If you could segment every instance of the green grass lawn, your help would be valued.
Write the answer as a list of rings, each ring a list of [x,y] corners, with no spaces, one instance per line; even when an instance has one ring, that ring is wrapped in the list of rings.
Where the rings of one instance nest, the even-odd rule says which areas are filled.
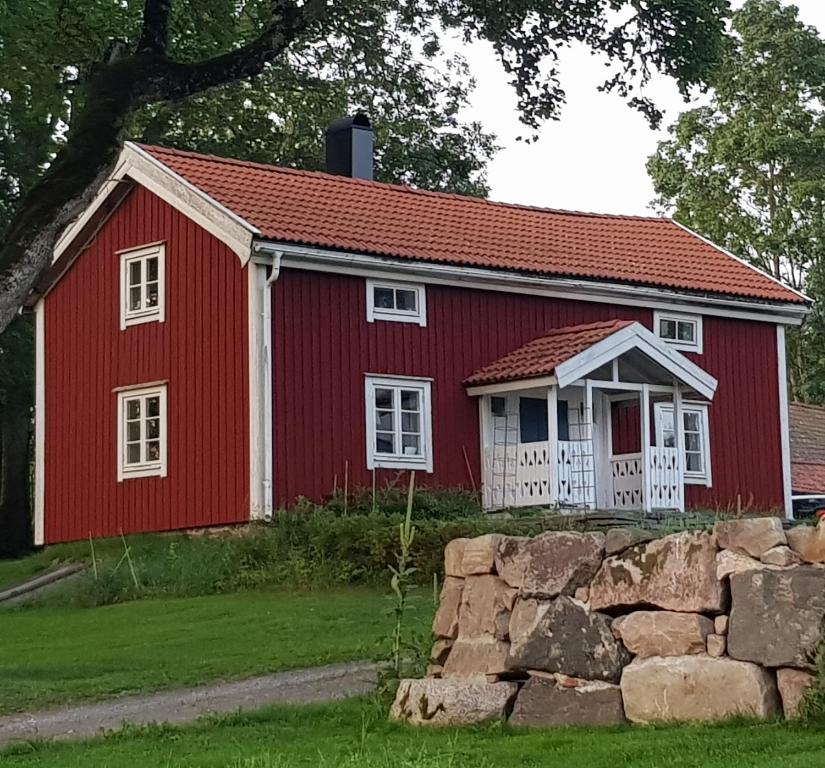
[[[225,766],[233,768],[289,768],[300,766],[354,768],[491,768],[499,766],[581,768],[817,768],[823,765],[823,729],[779,724],[736,724],[655,728],[628,727],[599,730],[514,731],[501,726],[458,730],[415,729],[386,722],[385,711],[372,701],[356,700],[320,707],[275,708],[248,715],[238,715],[183,728],[159,727],[131,731],[85,743],[20,745],[0,754],[4,768],[64,768],[154,766],[169,768]]]
[[[387,613],[389,598],[374,591],[354,588],[311,592],[252,592],[191,598],[151,599],[89,609],[48,607],[0,613],[0,713],[138,691],[146,691],[263,674],[275,671],[386,654],[392,619]],[[411,606],[410,622],[423,629],[432,612],[432,603],[422,595]]]

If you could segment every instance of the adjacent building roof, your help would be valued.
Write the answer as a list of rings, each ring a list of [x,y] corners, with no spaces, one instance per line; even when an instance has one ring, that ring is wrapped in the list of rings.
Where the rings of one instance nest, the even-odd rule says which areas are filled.
[[[825,464],[811,464],[794,462],[792,465],[792,489],[794,494],[804,495],[809,494],[825,494]]]
[[[818,406],[799,403],[789,403],[789,418],[791,455],[793,463],[825,464],[825,408]]]
[[[570,359],[623,328],[633,325],[633,321],[618,320],[555,329],[542,336],[531,341],[475,372],[463,382],[465,386],[476,386],[530,379],[553,375],[557,366]]]
[[[256,229],[265,240],[394,258],[642,285],[770,302],[805,303],[805,298],[668,219],[571,212],[505,204],[464,196],[415,190],[408,187],[240,161],[144,145],[141,149]]]

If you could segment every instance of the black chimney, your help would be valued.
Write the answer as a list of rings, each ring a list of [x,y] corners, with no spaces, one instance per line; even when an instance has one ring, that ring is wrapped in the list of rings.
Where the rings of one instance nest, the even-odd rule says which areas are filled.
[[[325,133],[326,147],[326,168],[329,173],[362,179],[373,180],[373,133],[368,117],[360,112],[353,116],[343,117],[332,122]]]

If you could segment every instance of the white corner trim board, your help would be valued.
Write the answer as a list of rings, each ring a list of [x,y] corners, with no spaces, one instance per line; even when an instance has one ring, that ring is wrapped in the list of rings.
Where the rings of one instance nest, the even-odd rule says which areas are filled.
[[[35,304],[35,452],[34,527],[34,544],[39,547],[45,543],[45,439],[46,417],[45,368],[45,302],[41,299]]]
[[[792,474],[790,440],[789,413],[785,329],[783,325],[776,326],[778,371],[779,417],[782,464],[783,494],[784,511],[787,519],[793,519],[792,486]]]

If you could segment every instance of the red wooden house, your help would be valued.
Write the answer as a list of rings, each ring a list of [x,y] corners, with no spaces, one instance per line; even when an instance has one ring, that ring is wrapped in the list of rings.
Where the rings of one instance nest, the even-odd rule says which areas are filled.
[[[749,507],[790,511],[790,483],[784,329],[802,321],[807,299],[670,220],[546,210],[423,191],[350,177],[371,175],[371,134],[358,119],[339,125],[327,147],[333,174],[293,170],[128,143],[112,179],[56,245],[53,267],[32,298],[37,327],[36,537],[39,542],[243,522],[267,517],[300,496],[321,500],[347,475],[350,486],[370,486],[415,468],[421,485],[480,488],[486,509],[531,505],[652,510]]]

